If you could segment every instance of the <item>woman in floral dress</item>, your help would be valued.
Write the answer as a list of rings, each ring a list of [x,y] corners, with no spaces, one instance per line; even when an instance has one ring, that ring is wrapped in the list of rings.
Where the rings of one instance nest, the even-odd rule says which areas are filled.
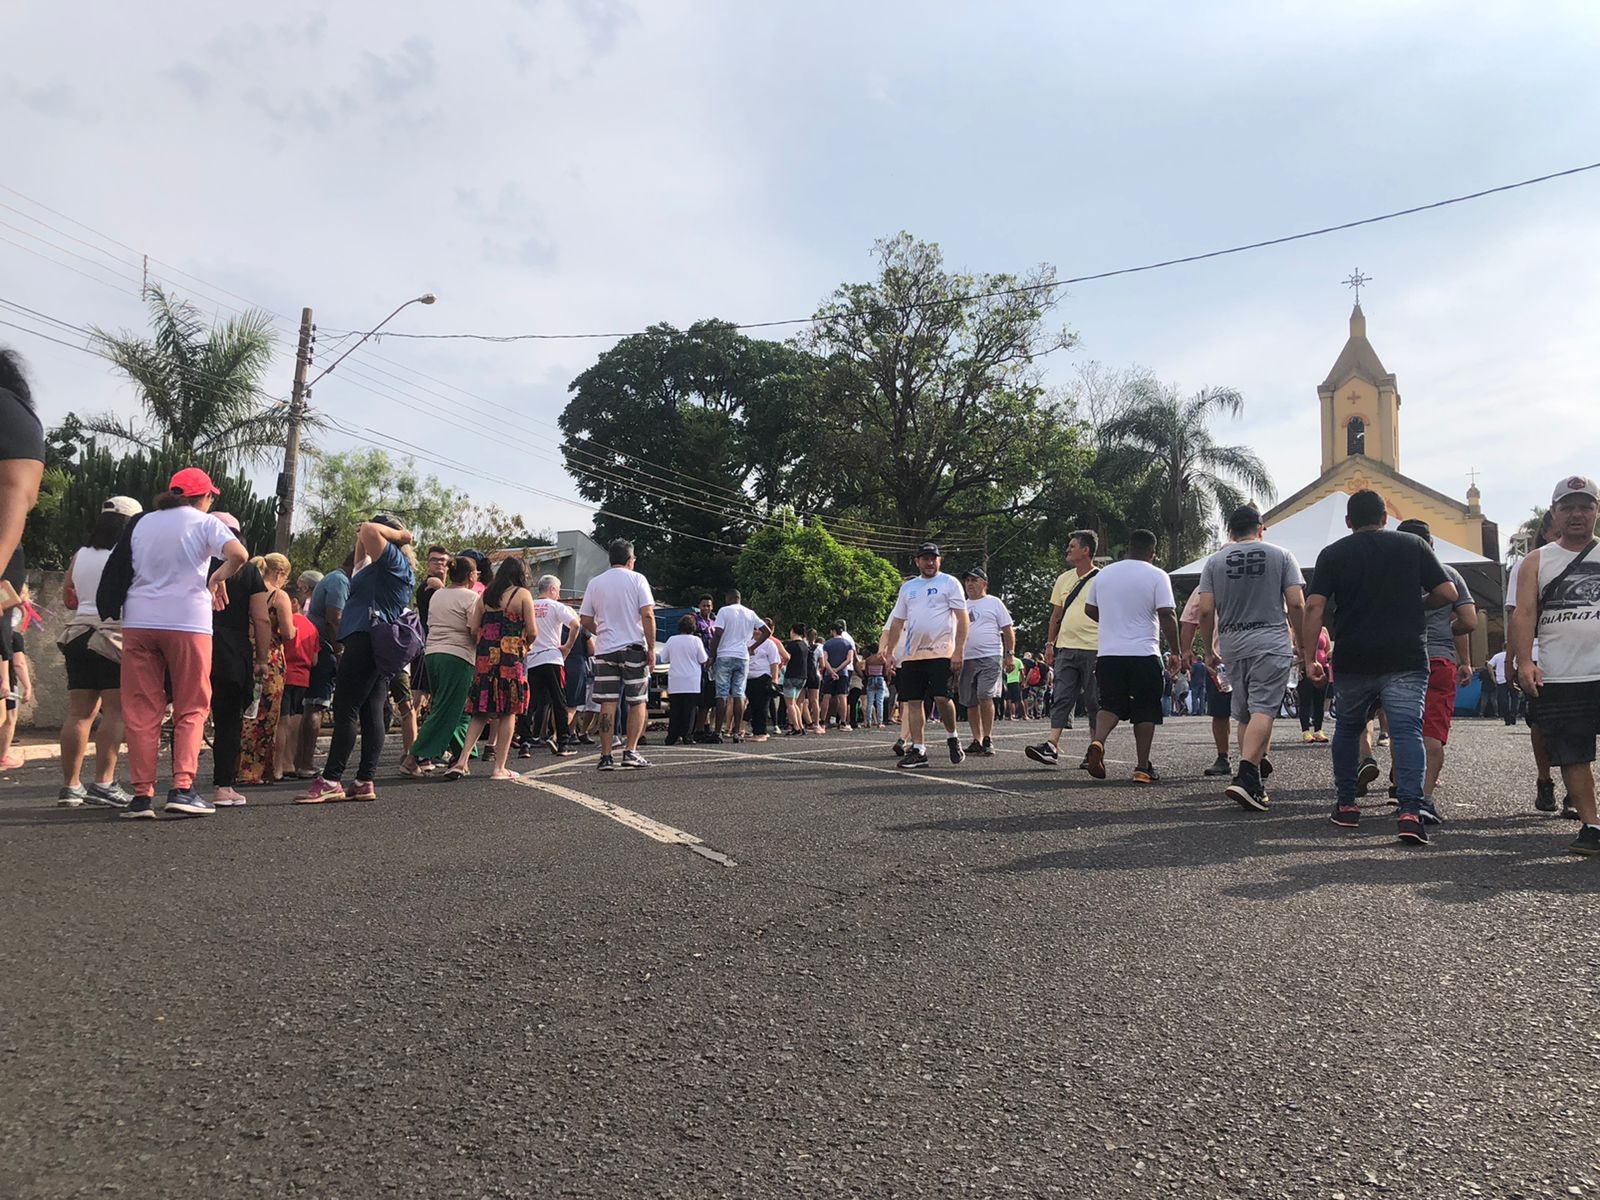
[[[511,556],[501,562],[491,583],[477,600],[472,621],[478,642],[473,681],[465,705],[472,717],[461,752],[446,773],[446,779],[459,779],[467,774],[467,758],[485,727],[492,727],[495,753],[494,779],[516,778],[507,767],[515,718],[526,710],[529,698],[524,657],[527,645],[537,635],[537,624],[527,565],[521,557]]]
[[[256,716],[245,720],[236,782],[239,787],[277,782],[276,734],[285,682],[284,641],[294,636],[293,609],[284,587],[291,575],[291,564],[287,557],[278,552],[254,560],[268,588],[268,610],[272,644],[268,660],[268,673],[261,683],[261,692]]]

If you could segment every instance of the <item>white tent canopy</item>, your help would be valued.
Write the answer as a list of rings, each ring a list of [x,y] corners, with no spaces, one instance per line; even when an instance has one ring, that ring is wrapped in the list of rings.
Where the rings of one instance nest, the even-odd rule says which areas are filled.
[[[1267,540],[1292,552],[1305,573],[1310,574],[1321,549],[1350,533],[1345,521],[1347,497],[1341,494],[1332,494],[1266,528],[1264,536]],[[1499,579],[1499,565],[1486,557],[1435,536],[1434,547],[1440,560],[1457,567],[1474,587],[1474,592],[1490,590],[1492,580]],[[1206,556],[1170,573],[1177,579],[1198,578],[1206,561]],[[1480,596],[1480,600],[1499,602],[1499,596]]]

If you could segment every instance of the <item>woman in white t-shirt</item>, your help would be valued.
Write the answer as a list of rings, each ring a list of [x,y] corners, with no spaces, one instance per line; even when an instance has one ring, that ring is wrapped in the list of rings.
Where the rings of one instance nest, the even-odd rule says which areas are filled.
[[[676,634],[667,640],[660,653],[662,661],[668,666],[668,706],[669,718],[665,744],[669,746],[690,741],[698,709],[708,655],[705,645],[696,632],[695,618],[691,613],[679,617]]]
[[[432,770],[438,761],[459,756],[471,718],[465,706],[474,675],[477,645],[472,619],[478,596],[476,559],[463,554],[452,557],[446,569],[447,585],[433,592],[429,602],[428,636],[424,648],[424,663],[431,690],[431,705],[410,752],[402,759],[401,772],[414,778]]]
[[[544,740],[554,755],[569,758],[577,753],[571,743],[564,685],[564,642],[569,643],[581,629],[577,613],[560,599],[560,578],[547,573],[538,579],[534,604],[537,632],[530,643],[525,660],[530,694],[528,724],[531,735],[521,752],[522,756],[531,756],[531,742],[535,739]],[[547,726],[553,727],[553,733],[545,733]]]
[[[130,518],[143,510],[132,497],[113,496],[104,503],[86,545],[79,549],[68,564],[63,599],[73,614],[58,641],[65,661],[69,711],[60,733],[62,783],[57,805],[75,808],[85,803],[124,809],[133,797],[115,782],[123,731],[120,660],[108,656],[95,646],[109,649],[121,633],[116,622],[101,622],[96,605],[96,592],[105,565]],[[85,788],[80,778],[91,730],[97,714],[101,723],[95,737],[95,781]]]
[[[215,808],[193,788],[211,692],[212,613],[227,603],[223,584],[249,560],[244,545],[210,511],[218,491],[205,471],[192,466],[177,472],[150,512],[133,521],[107,565],[128,549],[132,578],[120,614],[123,626],[122,697],[134,798],[121,817],[153,818],[160,736],[167,703],[166,684],[170,679],[173,727],[171,787],[162,811],[179,815],[209,815]],[[209,568],[213,559],[223,560],[214,571]]]

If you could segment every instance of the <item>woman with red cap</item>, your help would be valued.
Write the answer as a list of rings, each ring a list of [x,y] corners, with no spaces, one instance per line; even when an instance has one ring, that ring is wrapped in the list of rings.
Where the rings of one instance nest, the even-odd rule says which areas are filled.
[[[176,815],[209,815],[215,807],[193,788],[203,731],[211,698],[212,612],[225,602],[225,582],[249,560],[244,545],[210,511],[218,490],[204,471],[191,466],[177,472],[150,512],[131,520],[106,569],[111,572],[120,555],[127,557],[113,574],[131,579],[121,609],[123,636],[121,687],[134,801],[118,815],[127,818],[153,818],[161,729],[167,702],[166,681],[170,679],[173,716],[172,783],[161,811]],[[101,616],[115,616],[101,604]],[[211,571],[213,557],[222,561]]]

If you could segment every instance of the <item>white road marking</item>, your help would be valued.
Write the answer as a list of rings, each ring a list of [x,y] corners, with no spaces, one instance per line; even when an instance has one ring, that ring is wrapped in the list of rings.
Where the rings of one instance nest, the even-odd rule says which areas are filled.
[[[663,844],[682,845],[693,848],[703,846],[702,840],[687,832],[654,820],[634,811],[587,794],[528,775],[519,775],[513,780],[520,785],[552,794],[598,813]],[[730,857],[725,865],[735,865]]]

